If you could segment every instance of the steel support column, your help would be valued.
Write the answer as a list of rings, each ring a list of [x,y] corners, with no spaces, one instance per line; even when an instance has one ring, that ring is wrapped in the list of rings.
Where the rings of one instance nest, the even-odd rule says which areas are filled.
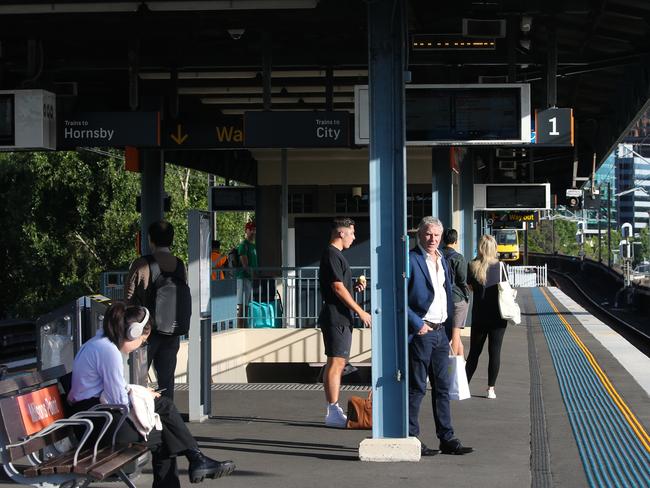
[[[474,189],[474,154],[472,150],[461,162],[460,169],[460,198],[461,228],[459,228],[461,252],[468,262],[473,257],[475,245],[475,232],[473,203]]]
[[[162,160],[160,151],[142,151],[141,189],[141,251],[143,255],[150,252],[148,241],[148,229],[151,223],[161,220],[163,216],[164,174],[164,164]]]
[[[434,147],[432,150],[432,215],[440,219],[446,228],[452,227],[452,210],[451,193],[452,183],[450,163],[449,147]]]
[[[379,0],[368,3],[370,132],[370,205],[372,290],[372,384],[374,396],[373,421],[373,438],[404,438],[408,436],[408,403],[406,303],[406,258],[408,249],[405,211],[406,185],[404,101],[405,21],[405,2],[392,0]]]

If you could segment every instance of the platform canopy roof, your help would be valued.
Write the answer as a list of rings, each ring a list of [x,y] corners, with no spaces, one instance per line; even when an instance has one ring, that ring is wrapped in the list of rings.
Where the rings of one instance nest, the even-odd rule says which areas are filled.
[[[265,60],[271,67],[272,110],[324,110],[329,89],[333,109],[354,111],[353,85],[367,83],[367,0],[150,0],[142,1],[44,0],[6,1],[0,4],[0,89],[41,88],[57,91],[64,110],[125,111],[134,109],[161,110],[164,118],[179,112],[236,114],[264,108],[262,72]],[[579,162],[578,175],[590,174],[594,152],[599,163],[645,108],[650,88],[650,3],[646,0],[459,0],[450,2],[411,0],[407,2],[409,32],[407,64],[413,83],[478,83],[479,77],[531,83],[533,108],[547,108],[547,62],[556,38],[557,52],[557,106],[574,108],[576,124],[576,149],[535,149],[535,181],[551,181],[554,194],[571,185],[574,159]],[[496,32],[494,23],[469,22],[470,33],[480,34],[482,27],[494,45],[481,49],[420,50],[413,47],[415,39],[430,39],[448,42],[479,42],[480,37],[463,37],[463,19],[502,20]],[[205,157],[197,154],[176,159],[206,169]],[[228,155],[229,167],[245,168],[235,160],[250,161],[246,155]],[[233,176],[254,182],[254,171]]]

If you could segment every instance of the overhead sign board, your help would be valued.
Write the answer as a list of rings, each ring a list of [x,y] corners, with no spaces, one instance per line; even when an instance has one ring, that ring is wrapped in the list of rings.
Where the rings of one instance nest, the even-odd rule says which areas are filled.
[[[567,146],[574,146],[574,127],[573,110],[569,108],[550,108],[540,111],[536,111],[535,117],[536,145]]]
[[[162,134],[162,145],[167,149],[228,149],[244,147],[244,136],[243,117],[219,115],[211,116],[200,114],[183,114],[179,118],[165,122]]]
[[[583,196],[583,208],[588,209],[600,209],[601,205],[601,198],[599,194],[592,195],[589,191]]]
[[[58,144],[59,149],[75,148],[81,146],[120,147],[128,146],[145,147],[155,147],[160,145],[160,117],[158,112],[85,112],[65,115],[59,125]]]
[[[526,84],[459,84],[455,85],[406,85],[405,94],[406,144],[430,146],[437,145],[492,145],[529,144],[531,135],[530,96],[530,86]],[[355,86],[355,143],[360,144],[369,144],[370,130],[369,94],[367,86]]]
[[[532,222],[536,221],[536,213],[531,211],[526,211],[522,212],[516,211],[510,211],[506,212],[488,212],[486,217],[494,222],[502,221],[503,222]]]
[[[528,184],[474,184],[474,208],[477,210],[503,210],[507,211],[514,210],[539,210],[550,209],[551,198],[550,197],[550,183],[545,183],[537,184],[532,183]]]
[[[350,115],[346,112],[307,112],[285,111],[262,111],[260,112],[246,112],[244,116],[245,138],[245,146],[251,148],[310,148],[349,147],[349,121]]]
[[[0,150],[7,150],[11,151],[22,150],[56,149],[56,94],[42,90],[9,90],[0,92]]]
[[[582,195],[582,190],[580,189],[566,189],[566,197],[581,197]]]
[[[211,188],[211,201],[210,210],[215,211],[254,211],[256,201],[255,192],[255,188],[247,187],[230,187],[219,186]]]

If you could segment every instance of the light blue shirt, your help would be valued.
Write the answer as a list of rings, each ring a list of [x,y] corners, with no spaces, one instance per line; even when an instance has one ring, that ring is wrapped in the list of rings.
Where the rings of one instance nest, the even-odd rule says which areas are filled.
[[[99,397],[103,393],[107,403],[129,405],[127,386],[124,376],[123,356],[115,344],[105,337],[101,328],[95,336],[84,344],[79,351],[73,363],[72,380],[71,390],[68,395],[68,401],[74,403],[94,397]]]

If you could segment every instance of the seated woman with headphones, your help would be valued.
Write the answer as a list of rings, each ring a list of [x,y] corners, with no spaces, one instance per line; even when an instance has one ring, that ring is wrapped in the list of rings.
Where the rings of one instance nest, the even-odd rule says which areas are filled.
[[[72,385],[67,397],[69,403],[74,411],[86,410],[99,403],[102,396],[102,403],[129,405],[128,386],[124,378],[123,363],[123,354],[128,354],[145,344],[151,330],[149,311],[145,307],[127,306],[121,302],[116,302],[107,309],[102,329],[81,347],[73,363]],[[154,398],[155,412],[159,414],[163,431],[152,430],[146,441],[152,453],[153,487],[180,487],[175,455],[185,455],[189,462],[188,474],[192,483],[200,482],[205,478],[215,478],[229,474],[236,468],[232,461],[217,461],[209,458],[200,451],[196,442],[182,420],[173,402],[157,392],[149,390]],[[132,423],[127,419],[116,436],[119,444],[144,441]]]

